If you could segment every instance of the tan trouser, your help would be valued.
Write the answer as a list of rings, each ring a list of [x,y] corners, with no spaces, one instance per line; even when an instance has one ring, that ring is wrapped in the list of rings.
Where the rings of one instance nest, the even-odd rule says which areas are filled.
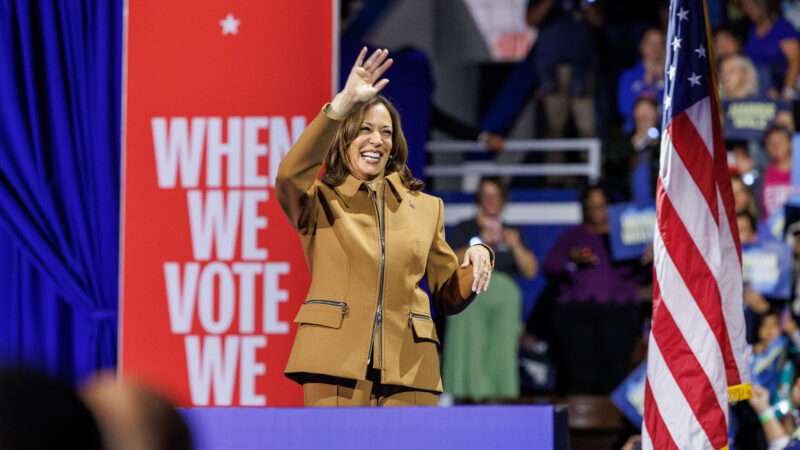
[[[407,389],[398,387],[389,390],[380,389],[381,393],[376,394],[373,389],[373,381],[357,381],[355,387],[351,388],[346,386],[326,383],[303,383],[304,403],[305,407],[337,407],[360,406],[379,406],[383,407],[396,406],[435,406],[438,401],[438,395],[430,392]]]

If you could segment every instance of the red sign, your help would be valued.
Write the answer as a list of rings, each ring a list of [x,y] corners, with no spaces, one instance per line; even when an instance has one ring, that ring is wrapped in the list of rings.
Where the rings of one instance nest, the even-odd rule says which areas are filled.
[[[297,235],[281,211],[274,194],[274,180],[280,159],[325,102],[332,97],[335,69],[335,1],[298,2],[294,1],[129,0],[125,73],[123,224],[122,237],[120,367],[122,377],[138,379],[169,395],[179,406],[282,406],[302,404],[300,388],[282,375],[295,330],[292,319],[306,293],[310,279]]]

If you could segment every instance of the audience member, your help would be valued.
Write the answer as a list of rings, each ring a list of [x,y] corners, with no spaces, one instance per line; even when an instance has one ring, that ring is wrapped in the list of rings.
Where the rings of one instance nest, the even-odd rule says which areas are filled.
[[[762,425],[766,438],[770,450],[779,450],[786,449],[791,439],[791,434],[780,420],[770,402],[770,394],[768,390],[763,387],[756,384],[752,389],[752,394],[749,403],[757,415]],[[792,390],[793,403],[797,404],[795,397],[796,383]]]
[[[718,27],[714,34],[714,49],[718,62],[730,56],[736,55],[741,53],[742,45],[741,39],[734,33],[732,29],[725,27]]]
[[[735,210],[737,214],[737,219],[739,214],[747,214],[754,218],[760,217],[757,205],[751,189],[745,184],[740,175],[735,175],[731,177],[734,200]]]
[[[604,168],[605,173],[625,173],[627,177],[615,177],[609,181],[609,187],[617,197],[628,198],[639,204],[651,203],[654,197],[657,175],[660,138],[660,117],[657,100],[652,97],[644,96],[637,99],[633,107],[633,118],[634,128],[633,132],[616,141],[612,141],[606,146],[605,157],[606,161]]]
[[[787,363],[791,363],[788,359],[788,349],[789,341],[782,333],[780,314],[774,309],[770,308],[767,312],[759,315],[756,326],[757,338],[752,348],[751,373],[754,382],[768,390],[772,404],[779,401],[779,389],[782,375],[786,368]]]
[[[631,369],[632,350],[640,335],[642,323],[638,303],[640,285],[649,281],[652,275],[648,261],[615,261],[611,258],[607,204],[608,197],[604,189],[597,185],[588,187],[582,197],[584,224],[575,226],[564,232],[554,245],[541,267],[556,291],[554,318],[554,356],[559,374],[560,390],[568,394],[607,394],[621,382]]]
[[[512,276],[518,275],[528,278],[534,277],[538,269],[538,263],[534,254],[528,249],[520,232],[517,228],[503,224],[502,215],[508,196],[506,187],[499,178],[488,177],[481,179],[476,196],[478,213],[475,218],[459,223],[448,235],[448,241],[461,259],[473,238],[479,238],[495,250],[495,268],[489,289],[478,298],[471,307],[459,314],[447,317],[447,331],[445,336],[443,377],[446,391],[458,398],[476,400],[516,398],[519,394],[518,343],[521,330],[521,293]]]
[[[755,168],[755,163],[749,150],[747,141],[728,141],[729,148],[728,152],[729,162],[729,169],[733,171],[742,181],[754,191],[756,185],[759,180],[758,174]]]
[[[526,19],[530,25],[538,28],[536,69],[544,97],[543,102],[545,115],[547,122],[547,136],[553,138],[564,137],[570,111],[580,137],[593,137],[595,133],[595,114],[593,97],[595,86],[596,65],[595,50],[595,29],[603,23],[602,12],[596,2],[577,2],[569,0],[530,0]]]
[[[106,450],[191,450],[193,446],[190,430],[181,416],[167,400],[158,394],[141,386],[118,381],[115,376],[109,374],[99,376],[90,382],[83,390],[82,395],[99,420]]]
[[[463,221],[456,225],[448,234],[448,241],[460,257],[468,246],[471,238],[478,237],[486,244],[490,245],[495,251],[495,271],[504,272],[511,275],[521,275],[526,278],[533,278],[538,270],[538,263],[534,254],[529,250],[519,229],[515,227],[504,224],[502,215],[508,200],[508,189],[499,177],[484,177],[480,181],[476,195],[476,201],[478,212],[475,218]]]
[[[750,60],[743,56],[739,55],[732,55],[721,60],[719,69],[720,77],[720,98],[723,100],[738,100],[756,97],[759,93],[759,86],[758,77],[755,67]]]
[[[781,96],[788,99],[796,97],[797,78],[800,71],[800,43],[797,32],[791,24],[781,16],[776,0],[742,0],[741,5],[742,10],[752,23],[744,48],[744,52],[760,70],[764,70],[768,73],[773,96]]]
[[[769,159],[769,163],[765,170],[761,198],[762,212],[766,219],[782,209],[791,192],[791,180],[792,148],[791,143],[792,135],[787,127],[779,125],[773,125],[764,132],[764,146]]]
[[[69,387],[38,373],[2,369],[0,373],[0,450],[99,450],[103,448],[99,428],[92,414],[79,398]]]
[[[662,31],[652,27],[644,33],[639,46],[641,58],[640,62],[623,72],[619,79],[617,105],[620,114],[624,120],[624,131],[629,132],[633,130],[634,126],[633,110],[637,99],[643,96],[659,99],[663,96],[664,84],[665,44],[665,38]]]

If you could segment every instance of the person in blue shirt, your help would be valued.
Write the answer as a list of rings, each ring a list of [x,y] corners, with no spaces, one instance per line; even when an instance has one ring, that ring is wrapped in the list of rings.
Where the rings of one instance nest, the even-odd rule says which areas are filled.
[[[664,82],[665,40],[663,31],[652,27],[645,32],[640,42],[639,50],[641,57],[641,61],[623,72],[619,79],[617,104],[619,112],[624,120],[624,131],[632,132],[634,127],[633,114],[634,105],[637,99],[644,96],[659,99],[663,97]]]
[[[788,99],[796,97],[796,89],[798,74],[800,70],[800,42],[798,34],[793,25],[781,16],[774,2],[767,0],[742,0],[741,5],[742,10],[752,23],[744,48],[744,52],[753,62],[759,70],[767,72],[768,77],[771,82],[773,96],[781,96]]]

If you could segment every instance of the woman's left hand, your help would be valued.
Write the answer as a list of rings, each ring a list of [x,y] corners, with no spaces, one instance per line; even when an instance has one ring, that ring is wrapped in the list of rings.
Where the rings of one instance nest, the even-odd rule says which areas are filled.
[[[461,267],[469,267],[471,264],[473,268],[473,274],[474,280],[472,286],[472,291],[478,294],[485,292],[488,288],[492,272],[491,257],[489,250],[485,247],[481,245],[474,245],[469,247],[465,253]]]

